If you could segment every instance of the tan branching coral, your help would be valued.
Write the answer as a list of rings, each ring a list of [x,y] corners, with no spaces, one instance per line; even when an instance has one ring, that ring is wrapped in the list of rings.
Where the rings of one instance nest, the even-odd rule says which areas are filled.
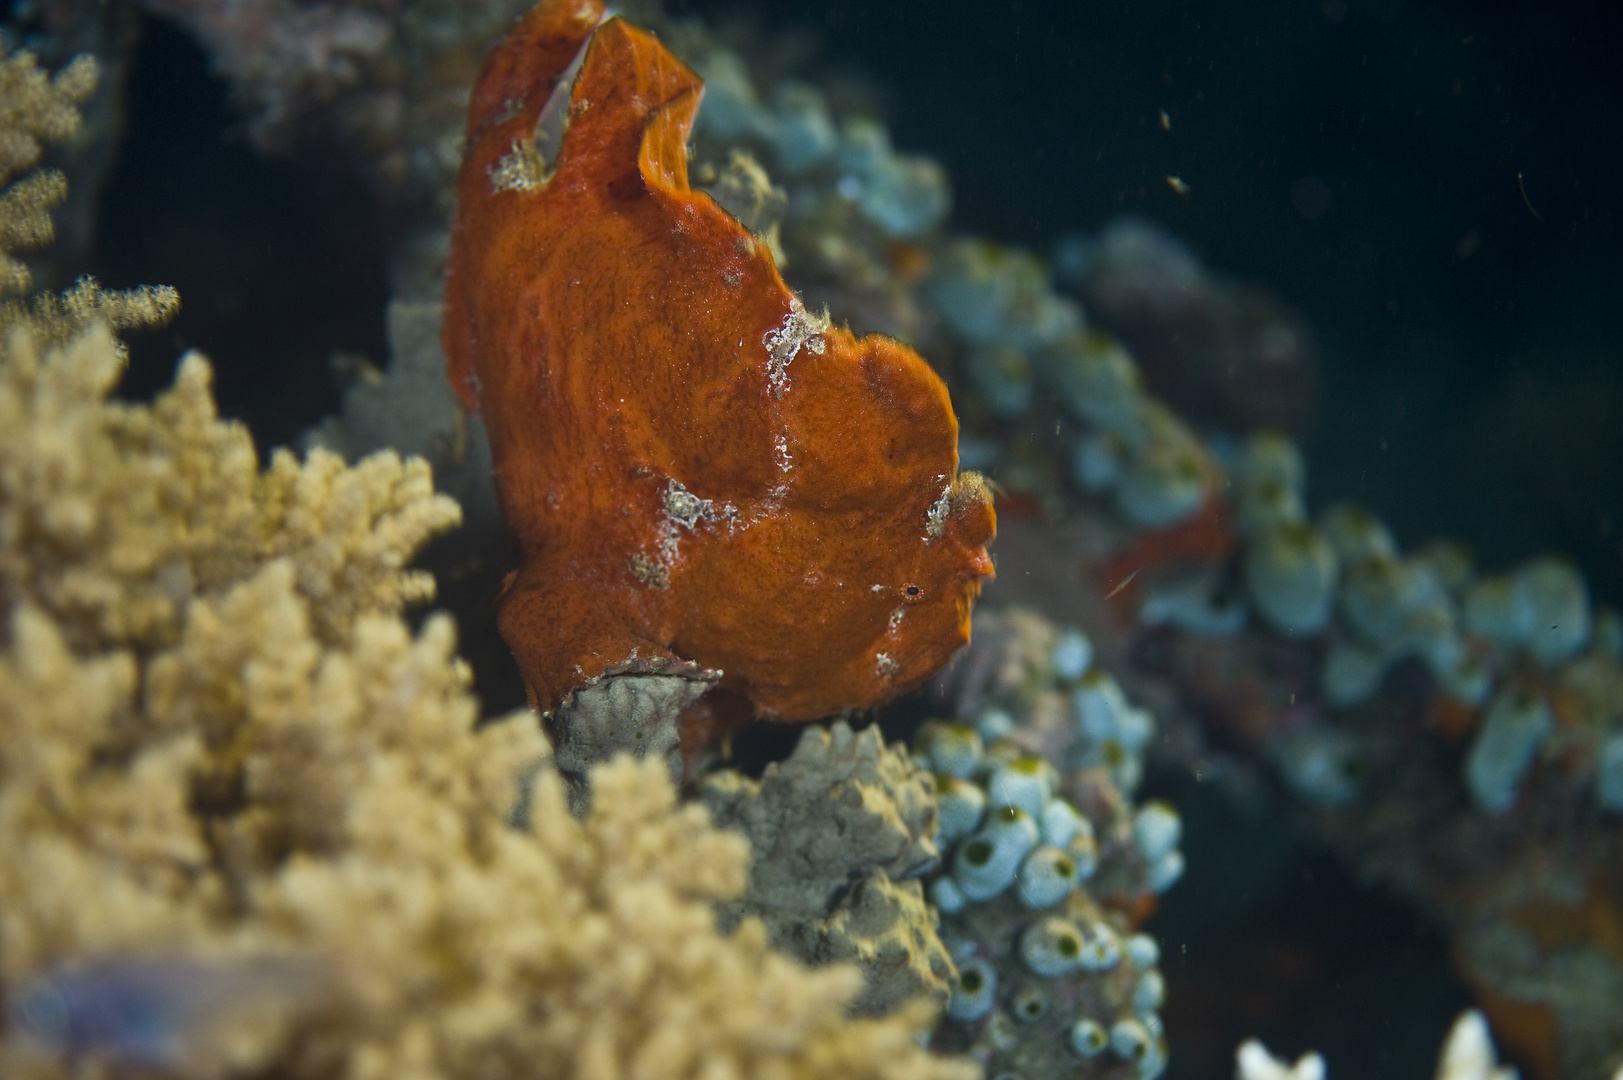
[[[96,321],[121,329],[161,325],[178,311],[178,293],[167,286],[142,286],[127,290],[107,290],[87,276],[61,294],[43,293],[28,302],[14,297],[32,288],[32,274],[15,253],[45,246],[55,237],[51,211],[67,197],[67,180],[59,170],[44,167],[16,180],[17,175],[38,163],[44,146],[62,142],[77,133],[82,121],[78,106],[92,94],[99,78],[95,58],[81,54],[51,77],[39,70],[35,56],[24,51],[6,57],[0,50],[0,184],[9,184],[0,195],[0,297],[13,297],[0,301],[0,329],[26,325],[40,344],[64,344]]]
[[[0,196],[0,294],[24,292],[31,286],[31,273],[11,253],[39,247],[50,242],[55,232],[49,212],[67,196],[67,183],[59,170],[43,169],[12,183],[14,177],[38,163],[43,145],[61,142],[77,132],[82,121],[77,107],[94,91],[98,75],[93,57],[79,56],[52,77],[39,70],[34,55],[24,52],[0,59],[0,184],[11,184]]]
[[[973,1077],[972,1066],[927,1055],[913,1039],[931,1020],[923,1002],[881,1021],[852,1021],[845,1012],[862,976],[845,965],[810,972],[771,951],[759,921],[722,937],[712,905],[743,890],[748,843],[711,825],[702,806],[678,806],[662,764],[616,761],[594,774],[595,808],[584,822],[570,817],[538,723],[528,714],[481,726],[449,618],[433,616],[414,637],[398,614],[432,584],[404,567],[418,544],[456,518],[455,505],[434,494],[425,466],[384,453],[348,468],[331,454],[279,455],[261,471],[246,431],[216,418],[203,359],[186,357],[173,387],[150,406],[107,402],[121,359],[115,340],[101,325],[61,348],[41,349],[20,329],[0,356],[0,603],[0,990],[14,1009],[0,1042],[0,1076],[58,1080],[97,1060],[144,1067],[143,1075],[202,1077],[243,1069],[284,1077],[402,1078],[675,1077]],[[138,1032],[108,1022],[96,1005],[134,1000],[154,1018]]]
[[[149,409],[104,402],[121,371],[122,359],[105,327],[86,334],[47,362],[27,335],[13,337],[0,377],[0,603],[30,602],[51,613],[71,641],[83,647],[168,645],[175,639],[189,599],[242,580],[269,558],[287,557],[321,639],[333,642],[361,609],[393,611],[432,594],[431,578],[401,569],[423,540],[458,520],[456,504],[434,494],[427,464],[380,453],[349,470],[336,455],[316,450],[303,463],[281,450],[262,474],[247,429],[218,421],[209,388],[209,365],[194,353],[182,361],[174,386]]]

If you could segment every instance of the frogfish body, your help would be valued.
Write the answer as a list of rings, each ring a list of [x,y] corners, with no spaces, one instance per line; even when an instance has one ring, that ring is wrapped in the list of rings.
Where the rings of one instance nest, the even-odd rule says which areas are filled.
[[[702,94],[701,81],[650,34],[606,13],[598,0],[545,0],[516,26],[487,61],[472,98],[447,280],[444,337],[450,379],[466,408],[483,414],[491,440],[500,504],[524,557],[499,598],[499,626],[516,657],[534,705],[548,712],[595,677],[687,661],[713,670],[762,717],[797,721],[866,707],[918,684],[968,640],[971,605],[992,569],[986,550],[996,525],[985,483],[957,470],[957,424],[943,383],[911,348],[880,336],[858,337],[805,310],[761,242],[687,178],[686,140]]]

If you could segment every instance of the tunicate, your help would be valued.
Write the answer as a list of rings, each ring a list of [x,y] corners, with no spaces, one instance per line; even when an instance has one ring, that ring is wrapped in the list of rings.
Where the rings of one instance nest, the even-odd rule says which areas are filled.
[[[948,1016],[955,1020],[970,1021],[978,1019],[990,1010],[995,1000],[997,984],[997,976],[995,968],[983,958],[973,958],[959,963],[959,976],[947,1009]]]
[[[1091,664],[1093,653],[1092,645],[1087,636],[1075,629],[1066,629],[1061,632],[1051,654],[1055,676],[1062,682],[1074,682],[1085,674]]]
[[[937,257],[937,268],[926,288],[942,318],[965,340],[976,345],[996,343],[1023,350],[1047,343],[1081,327],[1081,309],[1072,301],[1053,293],[1044,264],[1028,252],[984,242],[965,240],[948,245]]]
[[[1533,629],[1534,615],[1511,575],[1495,574],[1480,579],[1467,590],[1464,603],[1464,625],[1469,632],[1506,648],[1514,648],[1526,641]]]
[[[1532,631],[1528,645],[1535,657],[1546,663],[1558,663],[1573,656],[1588,643],[1591,629],[1589,594],[1583,578],[1569,562],[1553,558],[1541,558],[1530,563],[1518,573],[1518,587],[1525,597],[1533,618]]]
[[[1084,970],[1095,971],[1104,971],[1115,967],[1120,959],[1120,943],[1116,933],[1103,923],[1095,922],[1086,929],[1078,963]]]
[[[765,124],[765,116],[746,66],[738,56],[729,52],[717,51],[700,58],[694,65],[704,80],[704,94],[696,122],[698,127],[724,140],[731,140],[754,133]]]
[[[1240,488],[1236,501],[1235,526],[1240,536],[1249,537],[1269,527],[1300,523],[1306,519],[1305,506],[1297,490],[1278,480],[1272,478],[1258,481],[1248,481]]]
[[[1170,805],[1161,801],[1152,801],[1145,804],[1135,816],[1133,832],[1136,845],[1147,862],[1154,862],[1176,847],[1181,836],[1182,823],[1177,811]]]
[[[1501,693],[1492,704],[1466,759],[1467,786],[1477,806],[1489,814],[1503,814],[1513,805],[1523,780],[1535,761],[1538,749],[1555,727],[1549,706],[1541,696],[1513,689]]]
[[[969,834],[979,827],[984,816],[986,805],[985,794],[979,786],[969,781],[938,774],[936,781],[938,842],[944,845]]]
[[[1323,514],[1319,523],[1320,531],[1339,559],[1348,563],[1360,562],[1367,559],[1396,557],[1398,550],[1396,541],[1385,525],[1369,510],[1356,504],[1344,503],[1332,507]]]
[[[1204,472],[1199,451],[1191,442],[1153,440],[1142,450],[1130,456],[1119,482],[1116,495],[1119,508],[1133,526],[1149,529],[1166,528],[1187,518],[1202,505],[1205,493]]]
[[[1079,1055],[1086,1058],[1094,1057],[1106,1049],[1110,1041],[1108,1032],[1096,1021],[1090,1018],[1083,1018],[1076,1021],[1070,1029],[1068,1038],[1071,1048]]]
[[[1130,936],[1125,943],[1125,954],[1134,967],[1143,970],[1157,965],[1160,956],[1159,947],[1155,939],[1146,934],[1141,933]]]
[[[1124,464],[1125,448],[1119,436],[1107,431],[1095,431],[1087,434],[1076,443],[1072,453],[1072,474],[1076,481],[1084,490],[1097,493],[1109,490],[1119,482]]]
[[[1004,737],[1014,730],[1016,723],[1012,715],[1004,709],[993,707],[983,710],[977,717],[974,725],[984,744],[988,744]]]
[[[1334,598],[1338,563],[1332,547],[1316,530],[1306,525],[1287,525],[1265,530],[1246,546],[1243,572],[1255,609],[1277,630],[1291,637],[1317,634],[1328,623]]]
[[[809,85],[790,82],[779,83],[773,98],[770,126],[770,138],[776,151],[777,161],[785,172],[792,174],[800,173],[832,156],[838,144],[838,135],[821,93]]]
[[[1034,821],[1039,821],[1052,794],[1053,781],[1052,768],[1040,758],[1020,757],[994,769],[987,784],[988,803],[993,807],[1013,806],[1021,809]]]
[[[944,875],[931,884],[930,891],[930,899],[940,911],[946,914],[954,914],[962,910],[967,902],[962,892],[952,877]]]
[[[1186,867],[1185,859],[1180,851],[1174,850],[1166,853],[1152,863],[1148,868],[1145,875],[1145,887],[1150,891],[1157,894],[1163,893],[1180,879]]]
[[[1309,803],[1320,806],[1342,806],[1353,800],[1359,792],[1355,779],[1354,744],[1344,731],[1322,725],[1304,725],[1280,735],[1273,740],[1270,750],[1287,783],[1296,794]]]
[[[1083,332],[1064,337],[1038,354],[1037,359],[1064,407],[1074,416],[1109,432],[1121,434],[1131,426],[1143,399],[1138,368],[1118,341],[1102,334]]]
[[[1094,873],[1098,864],[1098,852],[1096,840],[1091,824],[1084,820],[1083,827],[1076,832],[1065,847],[1076,862],[1079,880],[1088,880]]]
[[[925,727],[917,744],[928,756],[932,770],[949,776],[964,779],[972,776],[981,763],[983,751],[982,739],[975,729],[959,724],[934,723]]]
[[[1014,995],[1010,1001],[1010,1013],[1018,1019],[1029,1023],[1035,1022],[1045,1016],[1051,1003],[1048,995],[1039,987],[1027,987]]]
[[[867,160],[856,167],[862,185],[857,204],[863,216],[888,237],[911,238],[925,233],[945,218],[950,209],[951,197],[947,175],[940,165],[926,157],[892,153],[883,128],[871,121],[865,121],[885,137],[879,153],[869,153]]]
[[[992,811],[985,825],[960,845],[954,859],[953,875],[965,899],[974,902],[988,900],[1002,892],[1014,882],[1021,862],[1036,844],[1039,831],[1027,812],[1012,806],[1002,806]]]
[[[1035,849],[1021,865],[1017,879],[1017,890],[1023,904],[1030,909],[1046,908],[1058,903],[1066,897],[1079,881],[1078,868],[1075,860],[1066,852],[1058,848],[1045,846]]]
[[[1060,848],[1066,847],[1079,832],[1085,829],[1091,833],[1091,826],[1070,803],[1063,799],[1055,798],[1047,804],[1040,819],[1041,840],[1043,844]]]
[[[1101,670],[1086,674],[1072,696],[1072,702],[1077,721],[1078,733],[1088,741],[1099,742],[1113,737],[1117,733],[1118,717],[1131,708],[1119,686],[1111,676]]]
[[[1125,1019],[1115,1022],[1110,1031],[1110,1048],[1117,1056],[1129,1060],[1138,1060],[1148,1051],[1151,1041],[1149,1033],[1139,1021],[1131,1019]]]
[[[1159,1009],[1165,1000],[1165,980],[1157,970],[1147,970],[1141,977],[1134,991],[1133,998],[1133,1008],[1140,1013],[1152,1013]]]
[[[1248,438],[1236,463],[1237,478],[1243,486],[1274,484],[1293,492],[1301,492],[1305,486],[1305,464],[1299,449],[1289,437],[1278,431],[1260,431]]]
[[[1390,557],[1379,557],[1351,563],[1343,576],[1341,588],[1341,607],[1349,625],[1368,642],[1381,644],[1394,638],[1418,599],[1420,582],[1401,560]]]
[[[1021,935],[1019,945],[1020,958],[1033,973],[1046,977],[1055,977],[1075,970],[1082,965],[1084,946],[1083,934],[1076,925],[1064,919],[1055,917],[1040,920],[1030,925]]]

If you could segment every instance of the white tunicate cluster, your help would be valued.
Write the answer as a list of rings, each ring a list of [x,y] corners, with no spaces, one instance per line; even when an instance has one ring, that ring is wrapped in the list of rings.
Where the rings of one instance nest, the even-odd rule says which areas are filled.
[[[1148,585],[1139,610],[1139,620],[1146,626],[1170,625],[1197,637],[1231,637],[1242,631],[1248,622],[1249,609],[1236,590],[1230,588],[1218,567],[1200,566],[1157,579]]]
[[[942,869],[926,889],[942,916],[942,936],[963,974],[948,1015],[976,1028],[992,1063],[1017,1070],[1022,1040],[1058,1039],[1079,1059],[1095,1058],[1113,1074],[1127,1061],[1138,1080],[1154,1080],[1166,1067],[1167,1048],[1159,1012],[1167,996],[1155,940],[1129,932],[1119,905],[1170,886],[1183,870],[1180,818],[1166,802],[1151,802],[1135,809],[1121,794],[1137,783],[1155,724],[1151,714],[1133,705],[1113,678],[1093,666],[1097,652],[1085,633],[1008,612],[976,640],[1004,644],[961,662],[978,690],[957,706],[971,723],[929,722],[921,728],[913,744],[914,761],[935,772]],[[1075,804],[1062,793],[1066,783],[1079,801]],[[1032,754],[1039,745],[1053,760]]]
[[[1344,569],[1338,603],[1346,633],[1327,653],[1320,681],[1328,703],[1342,708],[1367,700],[1378,691],[1387,670],[1399,660],[1413,656],[1426,665],[1440,690],[1472,706],[1483,703],[1492,689],[1491,673],[1482,656],[1460,633],[1459,592],[1469,575],[1469,557],[1455,547],[1439,544],[1404,557],[1385,526],[1362,507],[1343,505],[1330,509],[1321,526],[1339,553]]]
[[[1073,448],[1073,476],[1079,486],[1093,493],[1112,494],[1123,517],[1136,528],[1165,528],[1188,518],[1205,502],[1210,469],[1199,439],[1175,413],[1145,394],[1137,367],[1120,343],[1105,335],[1079,330],[1050,343],[1036,352],[1037,365],[1064,409],[1088,428]]]
[[[1131,704],[1113,677],[1103,671],[1093,670],[1082,677],[1070,694],[1076,732],[1070,764],[1074,767],[1096,766],[1105,768],[1118,788],[1127,794],[1137,789],[1143,770],[1143,752],[1154,732],[1154,719],[1150,713]]]
[[[972,903],[988,900],[1015,886],[1025,906],[1038,910],[1056,905],[1092,874],[1097,865],[1097,850],[1091,826],[1071,808],[1069,815],[1047,813],[1049,806],[1069,805],[1045,795],[1048,802],[1040,811],[1043,821],[1073,817],[1075,825],[1061,843],[1057,833],[1045,837],[1036,820],[1024,808],[988,798],[992,806],[980,827],[963,838],[955,850],[950,872],[951,890]],[[1014,788],[1013,797],[1024,800],[1033,792],[1028,788]]]
[[[892,149],[888,131],[876,119],[860,118],[847,122],[842,133],[842,145],[836,160],[842,174],[836,188],[848,198],[854,197],[863,216],[887,236],[903,239],[923,235],[946,219],[952,204],[947,175],[940,165],[927,157],[898,154]]]
[[[1291,637],[1313,636],[1325,628],[1332,615],[1340,563],[1333,542],[1307,521],[1304,499],[1305,470],[1299,450],[1283,434],[1265,431],[1249,438],[1232,464],[1234,517],[1242,543],[1242,573],[1253,608],[1273,630]]]
[[[1253,435],[1232,459],[1234,517],[1242,542],[1242,570],[1254,609],[1271,628],[1289,636],[1328,636],[1319,677],[1324,702],[1335,708],[1351,708],[1375,698],[1393,665],[1410,658],[1425,666],[1438,692],[1467,707],[1487,710],[1465,761],[1465,780],[1476,806],[1491,814],[1505,813],[1513,804],[1525,778],[1556,726],[1547,703],[1526,676],[1581,659],[1586,650],[1615,662],[1623,644],[1612,612],[1594,613],[1585,579],[1569,561],[1544,555],[1506,572],[1473,579],[1470,557],[1459,545],[1438,542],[1406,555],[1380,518],[1361,506],[1341,503],[1309,523],[1302,497],[1306,474],[1299,450],[1282,434]],[[1274,738],[1270,753],[1295,791],[1322,806],[1344,805],[1356,795],[1351,741],[1319,724]],[[1608,808],[1623,807],[1623,749],[1611,751],[1602,734],[1591,734],[1597,798]]]
[[[939,255],[939,263],[926,284],[926,294],[947,324],[970,345],[1001,345],[1026,352],[1049,343],[1081,327],[1083,318],[1078,304],[1055,293],[1047,270],[1040,259],[1028,252],[983,241],[961,240],[948,245]]]
[[[823,93],[809,84],[788,80],[778,83],[764,101],[741,57],[718,48],[696,59],[695,68],[705,80],[705,93],[696,123],[698,131],[726,143],[746,143],[767,152],[776,171],[791,179],[808,178],[855,205],[860,216],[887,238],[910,239],[925,235],[945,221],[951,206],[950,186],[945,169],[927,157],[896,153],[883,123],[861,116],[838,123]],[[816,203],[815,197],[801,200],[806,206]]]
[[[1542,663],[1553,664],[1572,658],[1589,642],[1592,628],[1588,590],[1583,578],[1570,563],[1550,556],[1533,560],[1509,574],[1488,576],[1470,586],[1464,598],[1464,621],[1467,631],[1507,650],[1523,648]]]
[[[1156,800],[1141,807],[1135,816],[1133,824],[1134,841],[1147,867],[1145,884],[1153,893],[1164,892],[1181,877],[1185,866],[1184,857],[1178,847],[1182,833],[1181,818],[1170,804]]]

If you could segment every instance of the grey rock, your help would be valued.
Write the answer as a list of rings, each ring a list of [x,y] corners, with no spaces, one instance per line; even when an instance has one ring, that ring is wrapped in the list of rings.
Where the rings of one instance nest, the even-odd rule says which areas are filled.
[[[680,785],[683,775],[679,720],[684,710],[716,684],[722,673],[681,661],[658,660],[624,665],[571,692],[555,712],[543,718],[553,742],[555,764],[568,785],[571,813],[582,818],[590,806],[589,770],[623,752],[640,759],[650,757],[664,759],[674,784]]]
[[[774,948],[814,965],[850,960],[863,968],[866,982],[851,1011],[858,1015],[881,1015],[914,998],[925,995],[944,1007],[957,974],[937,934],[935,911],[924,899],[917,877],[938,865],[940,855],[933,839],[936,813],[932,777],[918,769],[899,746],[886,748],[875,727],[856,733],[841,721],[829,728],[809,727],[789,760],[769,766],[759,783],[730,770],[707,777],[700,792],[718,825],[743,832],[750,838],[753,853],[749,885],[744,900],[721,905],[720,923],[729,930],[748,915],[763,919]]]

